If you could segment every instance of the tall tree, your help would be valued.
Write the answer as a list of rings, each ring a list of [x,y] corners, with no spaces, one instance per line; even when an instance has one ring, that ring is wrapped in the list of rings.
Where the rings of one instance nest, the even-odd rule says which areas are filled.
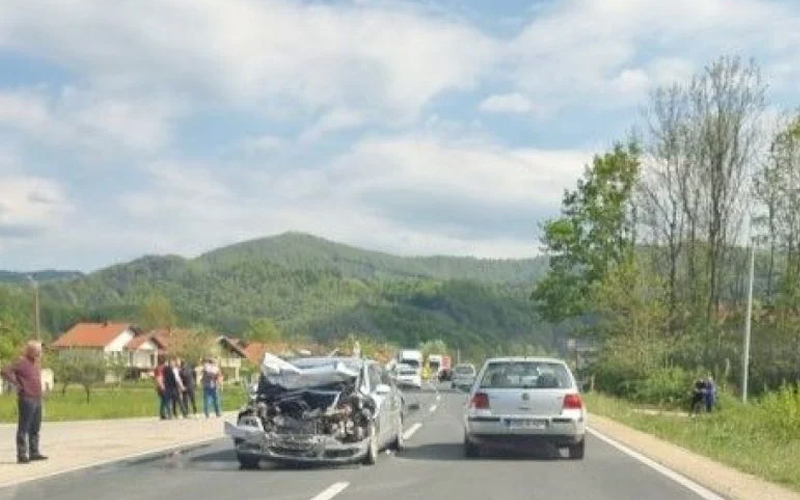
[[[596,155],[591,166],[587,166],[575,190],[565,192],[562,202],[562,216],[544,223],[542,241],[549,258],[549,272],[533,291],[532,297],[541,316],[550,321],[557,322],[580,315],[588,310],[590,286],[603,278],[609,267],[625,261],[632,255],[635,244],[635,214],[631,199],[639,176],[641,151],[637,142],[631,141],[626,145],[616,143],[611,150],[602,155]]]
[[[273,321],[268,318],[260,318],[255,320],[251,321],[244,335],[245,339],[252,342],[269,343],[281,341],[283,338],[283,334]]]
[[[146,298],[142,304],[139,315],[140,325],[143,329],[150,330],[160,328],[172,328],[176,326],[177,322],[177,317],[173,309],[171,300],[161,294],[155,293]]]

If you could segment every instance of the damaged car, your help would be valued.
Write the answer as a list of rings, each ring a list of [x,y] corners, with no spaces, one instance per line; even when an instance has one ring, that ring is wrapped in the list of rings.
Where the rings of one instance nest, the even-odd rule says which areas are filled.
[[[259,382],[248,403],[239,413],[236,424],[225,422],[225,433],[233,439],[238,460],[243,468],[257,468],[261,461],[292,463],[355,463],[374,464],[380,451],[389,448],[400,450],[403,446],[404,401],[391,376],[378,362],[365,359],[342,357],[315,357],[299,358],[291,363],[267,353],[262,364]]]

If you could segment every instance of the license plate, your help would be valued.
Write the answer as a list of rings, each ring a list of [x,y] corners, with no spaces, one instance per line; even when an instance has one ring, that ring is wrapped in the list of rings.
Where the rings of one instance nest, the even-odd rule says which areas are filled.
[[[547,420],[535,419],[510,419],[506,421],[509,428],[520,429],[524,429],[541,430],[546,428],[547,424]]]

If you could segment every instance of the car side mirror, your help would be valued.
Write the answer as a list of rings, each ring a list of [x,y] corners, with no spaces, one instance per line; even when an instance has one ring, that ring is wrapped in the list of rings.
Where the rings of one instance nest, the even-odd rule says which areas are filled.
[[[390,393],[391,392],[391,388],[389,385],[385,384],[378,384],[375,388],[375,393],[378,395],[386,395]]]

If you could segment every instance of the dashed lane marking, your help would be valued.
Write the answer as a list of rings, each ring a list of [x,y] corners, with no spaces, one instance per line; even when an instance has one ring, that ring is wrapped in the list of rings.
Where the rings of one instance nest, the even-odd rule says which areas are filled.
[[[403,437],[404,440],[408,440],[422,427],[422,423],[418,423],[420,422],[414,424],[408,429],[404,432]]]
[[[330,500],[340,493],[348,487],[350,483],[348,482],[337,482],[332,485],[312,498],[311,500]]]

